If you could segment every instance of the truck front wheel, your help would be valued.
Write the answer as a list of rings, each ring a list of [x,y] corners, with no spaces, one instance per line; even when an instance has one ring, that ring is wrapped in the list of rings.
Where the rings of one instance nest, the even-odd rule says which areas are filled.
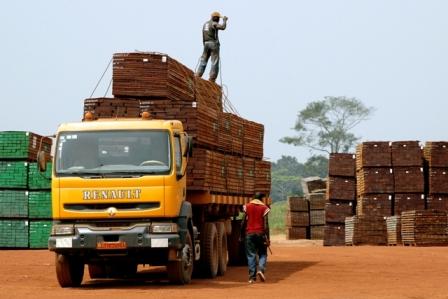
[[[181,252],[181,259],[174,261],[169,261],[167,267],[168,277],[171,283],[178,284],[186,284],[190,283],[192,275],[193,269],[194,257],[194,250],[192,241],[191,236],[189,232],[187,232],[186,237],[185,244]]]
[[[84,273],[84,264],[75,257],[73,257],[61,254],[56,254],[55,259],[57,279],[61,287],[65,288],[66,287],[79,287],[82,281]]]

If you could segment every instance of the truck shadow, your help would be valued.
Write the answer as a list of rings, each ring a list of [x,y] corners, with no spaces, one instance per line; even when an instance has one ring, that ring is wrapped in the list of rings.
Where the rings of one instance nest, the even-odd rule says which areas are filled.
[[[239,266],[237,267],[228,267],[225,276],[218,277],[214,279],[208,279],[194,278],[189,285],[179,286],[168,284],[166,272],[161,268],[156,269],[139,271],[135,278],[129,279],[99,279],[91,280],[88,276],[84,278],[85,283],[80,288],[86,290],[107,288],[108,289],[152,289],[164,287],[190,289],[204,288],[205,287],[209,288],[222,289],[240,287],[246,286],[248,282],[248,270],[246,266]],[[294,274],[317,264],[319,262],[302,261],[273,261],[268,263],[266,273],[266,284],[274,284],[289,277]]]

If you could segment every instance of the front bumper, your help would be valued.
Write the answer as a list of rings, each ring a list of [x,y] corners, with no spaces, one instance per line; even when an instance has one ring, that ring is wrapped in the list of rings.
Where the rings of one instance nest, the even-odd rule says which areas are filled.
[[[68,236],[50,236],[48,243],[49,250],[62,254],[75,255],[83,257],[88,260],[100,259],[101,257],[120,256],[126,256],[138,259],[160,256],[159,259],[168,258],[168,252],[173,251],[175,252],[181,249],[181,241],[178,233],[155,234],[148,231],[148,224],[143,223],[129,227],[95,227],[84,224],[75,224],[75,234]]]

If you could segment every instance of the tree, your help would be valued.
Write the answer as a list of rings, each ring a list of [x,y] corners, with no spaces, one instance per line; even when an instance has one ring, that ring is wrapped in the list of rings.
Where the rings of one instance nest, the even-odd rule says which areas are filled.
[[[298,117],[294,129],[298,132],[298,136],[289,137],[285,137],[280,140],[281,142],[291,144],[298,146],[305,146],[315,150],[329,153],[346,152],[353,148],[356,143],[360,138],[349,131],[366,119],[373,113],[374,108],[365,106],[362,102],[355,98],[339,97],[325,97],[324,100],[311,102],[303,110],[299,111]]]
[[[305,162],[304,167],[304,177],[317,176],[321,177],[322,178],[327,177],[328,173],[328,158],[322,155],[316,155],[318,156],[313,156],[311,157]]]

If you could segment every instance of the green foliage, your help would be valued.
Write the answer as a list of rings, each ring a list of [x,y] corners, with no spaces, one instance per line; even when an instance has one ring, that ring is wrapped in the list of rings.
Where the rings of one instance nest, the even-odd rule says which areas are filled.
[[[269,214],[269,223],[270,231],[271,235],[276,234],[283,234],[285,231],[285,221],[287,205],[286,204],[286,200],[282,200],[284,201],[279,201],[272,204],[271,207],[271,211]]]
[[[371,107],[367,107],[360,101],[355,98],[339,97],[325,97],[324,100],[309,103],[306,108],[300,111],[294,128],[299,135],[291,137],[284,137],[279,141],[298,146],[305,146],[312,149],[329,153],[346,152],[350,151],[360,138],[349,132],[362,121],[368,119],[374,109]]]
[[[328,160],[325,156],[312,156],[304,163],[299,163],[295,157],[288,156],[284,156],[276,162],[272,163],[271,178],[271,197],[274,202],[285,200],[288,196],[297,195],[302,195],[303,193],[300,182],[302,177],[318,176],[323,177],[327,177],[328,165]]]

